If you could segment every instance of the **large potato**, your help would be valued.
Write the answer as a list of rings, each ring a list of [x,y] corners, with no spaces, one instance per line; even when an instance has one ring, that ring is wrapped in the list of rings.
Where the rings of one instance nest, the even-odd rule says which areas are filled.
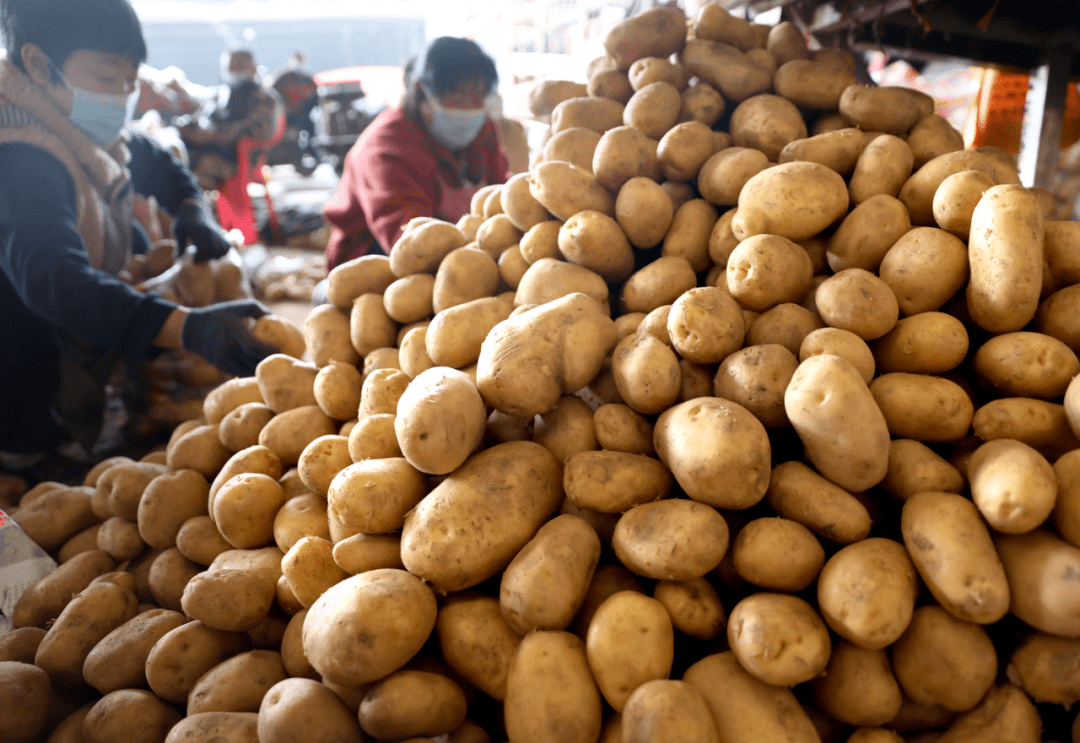
[[[629,69],[633,62],[646,57],[668,57],[679,52],[686,43],[686,18],[678,8],[656,7],[626,19],[613,26],[603,38],[604,48],[619,69]]]
[[[680,56],[680,61],[688,72],[722,93],[725,100],[741,101],[766,91],[772,86],[772,71],[757,65],[736,47],[720,42],[703,39],[688,39]]]
[[[738,404],[718,398],[706,397],[681,403],[665,411],[657,421],[654,436],[656,450],[659,457],[670,469],[682,488],[691,498],[715,507],[736,510],[747,508],[757,503],[764,497],[769,481],[771,447],[764,427],[751,413]]]
[[[406,518],[403,530],[401,551],[403,562],[410,571],[422,577],[439,592],[464,590],[500,572],[558,508],[563,496],[561,466],[546,448],[531,442],[509,442],[494,446],[472,457],[428,494]]]
[[[862,377],[852,364],[839,356],[823,355],[808,358],[799,365],[785,394],[785,407],[788,417],[806,448],[807,457],[821,474],[843,488],[854,491],[862,491],[881,481],[887,472],[890,438],[887,423]]]
[[[846,184],[841,176],[825,166],[807,162],[791,162],[766,169],[749,179],[739,194],[738,211],[732,221],[732,231],[741,240],[760,234],[773,234],[797,241],[816,235],[847,213],[849,199]]]

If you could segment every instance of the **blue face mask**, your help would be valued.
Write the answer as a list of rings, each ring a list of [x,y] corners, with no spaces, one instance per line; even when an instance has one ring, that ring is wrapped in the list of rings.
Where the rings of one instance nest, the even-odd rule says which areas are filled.
[[[451,150],[461,150],[468,146],[478,135],[483,127],[487,117],[487,111],[483,109],[453,109],[442,106],[426,86],[421,86],[433,110],[432,135],[441,143]]]
[[[50,61],[50,66],[55,70],[63,81],[73,92],[72,110],[69,117],[73,124],[97,145],[104,147],[118,139],[123,128],[131,122],[138,99],[138,88],[130,95],[117,95],[96,93],[76,87],[66,80],[56,67]]]

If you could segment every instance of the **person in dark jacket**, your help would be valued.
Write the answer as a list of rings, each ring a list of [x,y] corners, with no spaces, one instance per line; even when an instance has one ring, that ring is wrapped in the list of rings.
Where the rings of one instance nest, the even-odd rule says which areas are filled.
[[[196,353],[231,375],[251,375],[260,360],[277,349],[255,340],[247,322],[269,311],[255,301],[237,301],[192,310],[136,289],[117,278],[135,250],[144,249],[148,241],[133,224],[132,207],[135,189],[154,195],[172,215],[180,247],[193,242],[198,261],[222,256],[229,245],[200,200],[197,186],[176,160],[141,137],[121,137],[135,98],[137,69],[147,54],[140,24],[128,0],[1,0],[0,19],[8,55],[0,65],[0,318],[0,466],[18,470],[66,441],[76,440],[89,450],[100,433],[105,384],[119,358],[151,358],[163,349],[185,348]]]
[[[504,183],[509,177],[507,156],[501,145],[497,125],[488,117],[484,102],[498,81],[494,61],[471,40],[442,36],[432,42],[418,60],[400,107],[385,110],[368,126],[348,154],[339,188],[324,208],[324,216],[332,227],[327,252],[327,268],[332,269],[345,261],[371,253],[389,253],[409,220],[418,217],[434,217],[455,223],[469,211],[472,195],[485,185]]]

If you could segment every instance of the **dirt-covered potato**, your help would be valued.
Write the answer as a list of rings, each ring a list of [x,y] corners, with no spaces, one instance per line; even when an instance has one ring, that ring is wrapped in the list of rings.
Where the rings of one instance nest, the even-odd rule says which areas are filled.
[[[440,607],[436,628],[440,648],[447,663],[468,682],[498,701],[505,699],[507,675],[521,638],[506,622],[497,599],[477,593],[468,591],[454,594]]]

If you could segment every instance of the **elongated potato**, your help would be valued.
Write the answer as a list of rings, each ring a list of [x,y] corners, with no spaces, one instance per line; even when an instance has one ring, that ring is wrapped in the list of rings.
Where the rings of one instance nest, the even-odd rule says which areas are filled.
[[[721,42],[704,39],[687,39],[679,59],[687,71],[723,94],[724,99],[739,102],[768,90],[772,84],[772,71],[756,64],[737,48]]]
[[[652,457],[619,451],[587,451],[575,454],[565,461],[563,479],[565,494],[577,507],[607,513],[621,513],[636,505],[669,497],[673,479],[670,470],[661,462]]]
[[[609,30],[603,41],[605,50],[619,69],[629,69],[633,62],[644,57],[668,57],[679,52],[686,43],[686,20],[681,10],[675,8],[657,7],[643,12],[618,23]]]
[[[153,647],[165,634],[187,622],[187,618],[178,612],[165,609],[152,609],[136,616],[115,629],[94,646],[84,661],[83,676],[87,683],[104,694],[124,688],[136,688],[146,685],[146,661]]]
[[[507,679],[510,667],[522,638],[510,628],[500,608],[499,600],[479,593],[466,591],[455,594],[447,599],[439,609],[436,630],[443,657],[452,668],[470,683],[498,701],[505,699]]]
[[[882,194],[897,196],[912,173],[914,158],[910,147],[904,139],[888,134],[881,134],[866,145],[857,160],[849,183],[849,194],[852,203],[858,205],[875,195]]]
[[[739,195],[738,210],[732,221],[732,229],[737,238],[743,239],[761,234],[775,234],[796,241],[815,236],[847,213],[849,198],[846,184],[841,176],[825,166],[808,162],[789,162],[763,171],[748,180]]]
[[[888,724],[899,713],[902,702],[902,693],[890,666],[888,654],[884,649],[868,650],[843,640],[833,642],[828,664],[824,675],[813,681],[814,699],[820,709],[831,717],[849,725],[867,726]],[[872,743],[853,736],[848,743]]]
[[[612,537],[612,545],[619,560],[636,574],[660,580],[689,580],[703,576],[719,564],[728,548],[728,532],[726,520],[714,509],[701,503],[682,499],[658,501],[637,506],[629,510],[619,519]]]
[[[621,591],[611,596],[600,605],[589,624],[586,646],[589,667],[604,698],[617,711],[621,711],[635,689],[647,681],[668,678],[674,658],[674,634],[669,615],[660,602],[635,591]]]

